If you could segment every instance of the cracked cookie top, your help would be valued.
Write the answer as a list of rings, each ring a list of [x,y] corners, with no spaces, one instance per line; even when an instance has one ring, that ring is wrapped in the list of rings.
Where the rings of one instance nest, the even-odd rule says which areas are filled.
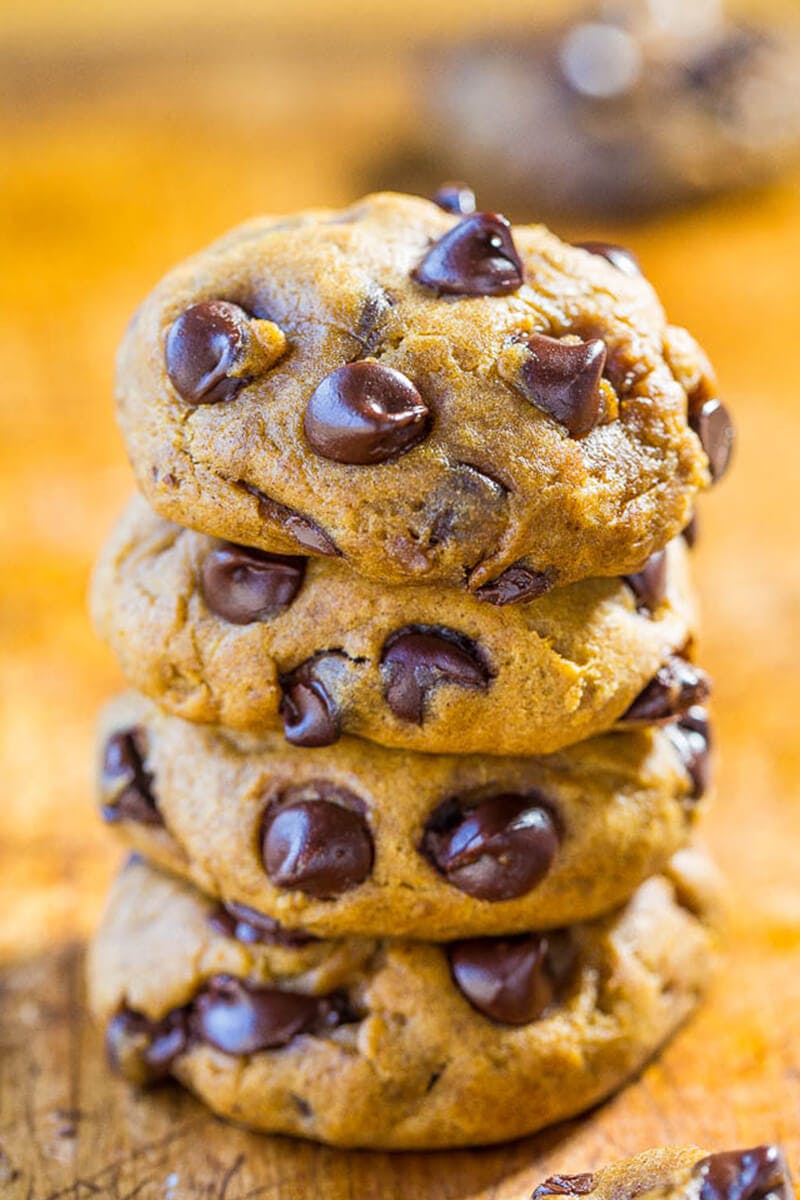
[[[634,572],[689,522],[696,493],[726,469],[732,434],[706,358],[688,335],[669,326],[653,290],[627,256],[567,245],[540,226],[514,227],[496,213],[451,213],[423,199],[380,193],[342,211],[316,210],[286,219],[265,218],[245,224],[170,273],[139,309],[120,348],[117,391],[119,419],[140,487],[156,512],[191,528],[266,551],[342,558],[359,573],[388,584],[433,581],[469,588],[491,603],[509,604],[581,578]]]

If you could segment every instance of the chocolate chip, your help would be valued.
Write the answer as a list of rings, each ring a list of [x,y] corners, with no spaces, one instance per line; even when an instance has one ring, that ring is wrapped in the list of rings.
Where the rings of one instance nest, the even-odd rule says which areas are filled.
[[[211,611],[231,623],[241,625],[268,620],[274,617],[292,603],[303,582],[306,566],[306,558],[274,554],[225,542],[207,555],[202,564],[200,575],[203,598]]]
[[[626,247],[607,242],[590,240],[573,243],[576,247],[585,250],[594,255],[602,257],[626,275],[633,276],[642,276],[641,266],[635,254]]]
[[[132,821],[147,825],[164,825],[153,794],[153,775],[145,769],[146,743],[144,730],[137,726],[113,733],[106,742],[101,773],[102,817],[107,822]]]
[[[494,580],[480,587],[475,593],[478,598],[492,604],[499,606],[535,600],[551,590],[556,580],[556,571],[551,568],[544,571],[536,571],[520,563],[512,565]]]
[[[533,792],[527,795],[505,794],[494,795],[471,808],[456,800],[448,801],[434,813],[423,836],[422,851],[454,887],[478,899],[493,901],[511,899],[526,894],[546,876],[558,852],[560,838],[553,815],[539,794]]]
[[[457,215],[466,215],[473,214],[476,210],[476,199],[474,191],[465,183],[456,181],[449,181],[442,184],[430,198],[437,206],[449,213]]]
[[[160,1021],[152,1021],[143,1015],[124,1008],[111,1019],[106,1031],[106,1049],[112,1068],[130,1082],[143,1086],[161,1081],[169,1075],[176,1058],[187,1049],[188,1039],[186,1009],[176,1009]]]
[[[748,1150],[724,1152],[710,1155],[696,1164],[693,1175],[701,1180],[699,1200],[792,1200],[794,1193],[788,1165],[780,1149],[773,1145],[762,1145]]]
[[[707,710],[701,706],[696,705],[689,708],[688,712],[676,722],[666,725],[665,730],[677,750],[693,784],[692,799],[699,799],[707,792],[711,778],[710,752],[712,743],[710,725]]]
[[[667,560],[665,551],[661,550],[652,554],[640,571],[623,577],[634,593],[639,609],[653,612],[665,601],[667,590]]]
[[[306,437],[314,450],[325,458],[341,463],[356,465],[380,464],[409,450],[424,437],[428,426],[429,411],[415,385],[402,373],[372,360],[360,360],[342,366],[323,379],[308,401],[304,421]]]
[[[301,546],[318,555],[332,557],[339,556],[340,552],[329,534],[310,518],[270,497],[254,486],[243,481],[238,481],[237,485],[257,500],[260,513],[265,521],[279,525],[287,535],[295,539]]]
[[[622,718],[625,722],[654,723],[667,721],[684,714],[695,705],[701,704],[709,697],[711,689],[710,679],[706,673],[676,654],[670,657],[662,666],[656,675],[633,702]]]
[[[541,1200],[548,1196],[581,1196],[586,1195],[594,1191],[596,1187],[596,1180],[594,1174],[586,1173],[574,1175],[555,1175],[548,1178],[534,1190],[531,1196],[531,1200]]]
[[[686,526],[682,532],[682,535],[687,545],[690,549],[694,549],[697,543],[699,534],[699,519],[697,513],[694,513]]]
[[[709,469],[713,483],[717,482],[727,471],[732,456],[734,440],[734,427],[728,410],[718,399],[690,400],[689,425],[698,437],[709,461]]]
[[[434,243],[412,275],[416,282],[439,293],[474,296],[483,295],[504,295],[515,291],[523,284],[523,266],[513,241],[509,222],[498,214],[474,213],[466,217]]]
[[[535,332],[521,339],[528,352],[514,385],[526,398],[565,427],[572,438],[584,438],[598,423],[602,415],[600,384],[607,357],[607,347],[601,339],[575,343],[565,342]]]
[[[234,938],[244,944],[264,944],[295,948],[309,944],[319,940],[312,935],[299,930],[285,928],[277,920],[247,906],[230,901],[219,905],[209,915],[209,924],[214,931],[227,937]]]
[[[339,656],[320,654],[301,664],[288,675],[281,678],[282,696],[280,708],[286,740],[295,746],[318,747],[334,744],[340,736],[341,722],[338,707],[318,675],[320,664],[330,658]]]
[[[448,948],[451,971],[456,985],[471,1005],[494,1021],[512,1025],[528,1024],[541,1016],[553,999],[553,986],[546,970],[548,944],[545,936],[536,934],[502,939],[473,939],[452,943]]]
[[[371,872],[374,854],[371,833],[361,813],[330,799],[318,798],[307,800],[297,800],[271,807],[266,814],[262,836],[262,859],[269,879],[277,887],[297,890],[320,899],[335,897],[361,884]],[[346,798],[343,789],[323,789],[323,795],[339,792]]]
[[[248,314],[236,304],[216,300],[199,303],[186,309],[171,326],[166,339],[166,362],[169,378],[182,399],[191,405],[212,404],[232,399],[247,380],[237,373],[250,338]]]
[[[250,984],[229,976],[217,976],[196,996],[192,1006],[192,1031],[195,1036],[225,1053],[235,1055],[246,1055],[287,1045],[298,1035],[335,1027],[347,1011],[339,996],[317,997]]]
[[[481,661],[475,644],[455,631],[440,627],[415,626],[395,632],[385,643],[381,659],[385,698],[392,712],[401,719],[422,724],[429,695],[440,685],[449,684],[470,688],[485,689],[489,681],[489,673]]]

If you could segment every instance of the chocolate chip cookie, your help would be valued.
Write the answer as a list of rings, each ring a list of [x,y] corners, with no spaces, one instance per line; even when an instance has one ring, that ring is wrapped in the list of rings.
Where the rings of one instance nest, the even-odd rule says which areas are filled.
[[[220,923],[213,904],[184,884],[138,861],[121,873],[90,955],[90,1007],[105,1028],[111,1060],[125,1077],[140,1084],[171,1076],[193,1090],[214,1112],[256,1129],[293,1134],[341,1146],[420,1148],[478,1144],[518,1137],[584,1110],[613,1091],[642,1066],[692,1010],[707,981],[714,941],[703,905],[677,867],[644,883],[625,906],[609,917],[549,933],[433,944],[398,941],[327,942],[293,948],[256,937],[243,939]]]
[[[697,492],[725,470],[732,430],[703,352],[669,324],[649,283],[602,250],[567,245],[540,226],[514,227],[494,213],[453,214],[422,198],[380,193],[347,208],[251,222],[172,271],[138,310],[120,349],[117,390],[119,419],[140,488],[158,514],[199,531],[272,553],[340,559],[367,577],[389,584],[434,582],[469,588],[488,603],[511,603],[582,578],[633,573],[688,524]]]
[[[552,1197],[578,1197],[591,1196],[593,1200],[766,1200],[793,1200],[794,1190],[787,1160],[778,1146],[764,1144],[749,1149],[709,1153],[694,1147],[672,1146],[649,1150],[591,1173],[552,1175],[533,1191],[530,1200],[548,1200]]]
[[[96,627],[116,652],[129,682],[170,712],[190,720],[258,734],[283,729],[286,741],[306,747],[329,744],[348,733],[387,745],[435,753],[537,754],[550,752],[610,728],[632,712],[658,672],[693,639],[696,617],[684,539],[676,539],[633,576],[582,581],[533,601],[499,609],[462,592],[435,585],[384,587],[356,575],[339,561],[271,554],[222,542],[164,521],[137,497],[124,514],[101,557],[94,578],[92,604]],[[707,688],[702,673],[686,668],[696,679],[695,702]]]
[[[709,784],[709,732],[702,710],[694,709],[681,723],[607,735],[543,759],[421,755],[384,749],[356,739],[345,738],[333,749],[288,748],[278,734],[257,740],[184,723],[131,694],[112,704],[104,715],[101,741],[100,788],[103,816],[130,846],[229,905],[290,930],[321,935],[405,936],[435,940],[548,927],[594,916],[622,902],[643,879],[659,870],[690,836],[699,803]]]

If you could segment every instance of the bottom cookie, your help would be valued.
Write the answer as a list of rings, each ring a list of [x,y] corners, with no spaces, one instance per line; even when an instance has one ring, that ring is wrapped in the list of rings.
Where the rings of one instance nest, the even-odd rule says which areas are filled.
[[[530,1200],[546,1200],[551,1197],[578,1197],[591,1196],[592,1200],[768,1200],[793,1200],[794,1190],[787,1162],[780,1149],[773,1145],[760,1145],[749,1149],[719,1152],[711,1154],[697,1148],[672,1146],[649,1150],[589,1174],[551,1176],[534,1190]]]
[[[292,1134],[346,1147],[431,1148],[511,1140],[578,1113],[606,1097],[639,1070],[693,1010],[710,974],[714,937],[709,921],[711,867],[695,851],[683,851],[664,874],[645,881],[627,905],[608,917],[548,933],[434,944],[355,938],[327,941],[291,938],[269,926],[237,921],[188,885],[135,859],[127,865],[112,890],[106,914],[89,956],[89,988],[92,1011],[106,1027],[110,1058],[121,1074],[138,1084],[172,1076],[194,1091],[215,1113],[257,1130]]]

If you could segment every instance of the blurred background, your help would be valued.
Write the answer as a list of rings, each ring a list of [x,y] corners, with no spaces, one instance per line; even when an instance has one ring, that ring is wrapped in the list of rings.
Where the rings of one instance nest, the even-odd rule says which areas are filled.
[[[260,212],[348,202],[367,189],[393,187],[428,192],[445,178],[467,178],[483,207],[549,223],[566,238],[604,238],[633,246],[674,320],[688,326],[712,354],[741,434],[734,471],[702,507],[699,570],[707,617],[704,661],[716,675],[719,737],[726,750],[710,835],[724,867],[752,901],[748,915],[772,945],[800,945],[800,896],[792,855],[800,829],[798,711],[800,696],[800,489],[800,338],[800,61],[793,5],[637,0],[575,5],[554,0],[409,0],[370,4],[349,1],[141,0],[127,5],[97,0],[4,0],[0,8],[0,840],[0,958],[16,960],[92,926],[118,854],[93,816],[93,726],[99,704],[121,684],[117,670],[88,627],[84,601],[90,563],[133,484],[111,413],[114,348],[135,305],[168,267],[234,223]]]

